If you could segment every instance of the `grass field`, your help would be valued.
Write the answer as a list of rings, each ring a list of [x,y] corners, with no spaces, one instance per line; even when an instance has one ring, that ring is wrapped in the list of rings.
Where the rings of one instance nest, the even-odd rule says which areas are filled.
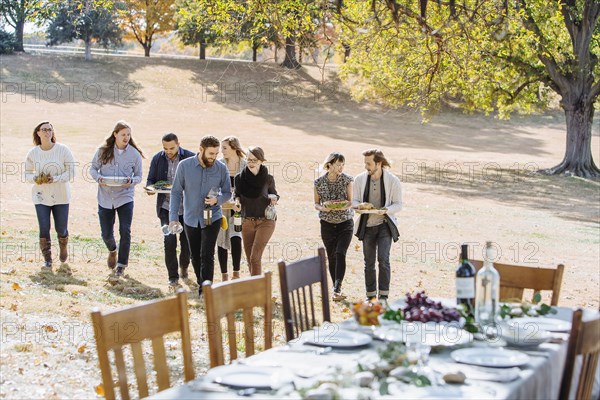
[[[244,146],[257,145],[263,147],[281,197],[276,231],[263,259],[263,269],[276,271],[277,260],[291,261],[314,254],[320,243],[318,219],[312,205],[312,183],[326,154],[337,150],[346,155],[346,172],[353,176],[363,171],[361,151],[378,146],[392,162],[392,169],[403,181],[404,208],[399,216],[401,239],[392,249],[392,297],[399,297],[408,291],[425,290],[433,297],[453,297],[458,246],[463,242],[472,243],[473,256],[480,259],[485,240],[496,242],[499,261],[536,266],[567,265],[559,305],[597,307],[600,303],[600,186],[597,182],[532,174],[537,168],[551,167],[562,160],[565,138],[564,118],[560,110],[504,121],[447,110],[423,124],[419,115],[411,110],[390,110],[371,105],[353,103],[332,69],[305,68],[291,73],[273,65],[208,61],[97,57],[91,64],[77,57],[27,54],[1,58],[1,157],[2,161],[0,306],[2,329],[0,398],[91,398],[100,380],[89,316],[92,306],[106,310],[169,294],[155,199],[136,189],[132,255],[126,279],[118,285],[107,284],[106,251],[102,243],[97,215],[96,186],[86,172],[95,151],[120,118],[133,125],[133,137],[145,152],[144,183],[151,156],[161,149],[161,135],[175,131],[184,147],[196,151],[202,135],[238,136]],[[21,179],[24,158],[31,145],[32,130],[40,120],[52,121],[59,141],[69,146],[79,162],[70,209],[71,255],[67,265],[47,276],[38,273],[42,260],[37,247],[37,227],[30,186]],[[365,296],[361,244],[353,239],[348,256],[348,269],[344,287],[349,302],[331,304],[334,322],[350,316],[349,305]],[[190,302],[195,365],[198,374],[208,367],[203,307],[193,289]],[[276,312],[276,340],[283,340],[278,283],[273,289]],[[600,160],[600,137],[593,137],[594,159]],[[177,346],[174,342],[168,346],[174,355]]]

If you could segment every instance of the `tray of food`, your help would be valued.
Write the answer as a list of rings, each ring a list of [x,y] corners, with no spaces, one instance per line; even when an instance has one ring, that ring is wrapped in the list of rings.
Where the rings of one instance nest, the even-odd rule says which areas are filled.
[[[132,177],[122,176],[102,176],[100,178],[102,179],[99,181],[103,184],[107,186],[118,187],[122,186],[130,182],[131,178]]]
[[[339,210],[347,208],[351,203],[349,201],[345,200],[335,200],[331,201],[327,201],[323,203],[323,207],[333,210]]]
[[[383,214],[386,209],[387,208],[378,208],[374,207],[371,203],[360,203],[356,209],[355,210],[357,213],[362,214]]]
[[[172,183],[167,181],[159,181],[151,185],[144,187],[145,190],[150,192],[157,193],[171,193]]]

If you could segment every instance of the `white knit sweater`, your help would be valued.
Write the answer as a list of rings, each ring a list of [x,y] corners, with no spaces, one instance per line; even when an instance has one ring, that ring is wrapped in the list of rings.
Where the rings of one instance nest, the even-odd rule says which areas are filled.
[[[75,161],[70,149],[66,146],[59,143],[55,143],[52,149],[45,151],[38,146],[31,149],[27,155],[25,163],[25,169],[24,173],[26,182],[33,183],[32,194],[32,199],[34,204],[40,204],[50,206],[61,204],[69,204],[71,195],[70,182],[75,174]],[[53,183],[39,184],[35,183],[34,178],[42,172],[49,174],[53,177]]]

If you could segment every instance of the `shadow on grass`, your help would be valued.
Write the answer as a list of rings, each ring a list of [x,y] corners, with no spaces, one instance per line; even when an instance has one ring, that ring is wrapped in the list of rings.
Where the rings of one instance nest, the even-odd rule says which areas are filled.
[[[88,285],[87,281],[77,278],[72,276],[72,271],[67,263],[62,263],[56,272],[52,271],[41,271],[34,275],[30,275],[29,277],[33,282],[50,289],[63,292],[65,291],[65,285],[75,285],[86,286]]]
[[[126,275],[122,277],[117,278],[110,274],[106,285],[109,291],[116,295],[127,297],[139,300],[151,300],[166,297],[160,289],[159,289],[148,286],[141,282]]]

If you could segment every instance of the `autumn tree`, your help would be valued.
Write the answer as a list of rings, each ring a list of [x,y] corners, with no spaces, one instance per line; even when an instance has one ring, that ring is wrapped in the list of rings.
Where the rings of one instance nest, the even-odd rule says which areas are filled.
[[[186,0],[181,0],[176,3],[177,10],[175,17],[178,36],[185,45],[199,45],[199,58],[203,61],[206,57],[206,47],[210,44],[214,43],[219,39],[219,34],[214,26],[215,22],[211,17],[209,5],[210,1]]]
[[[351,77],[361,84],[353,84],[353,94],[358,98],[367,98],[392,105],[419,107],[425,114],[433,111],[449,99],[468,111],[482,110],[486,113],[497,112],[500,117],[507,117],[513,112],[527,113],[545,109],[554,96],[558,95],[566,117],[566,149],[563,162],[545,172],[554,174],[563,173],[586,177],[599,177],[600,173],[592,158],[591,148],[592,122],[600,91],[600,30],[598,26],[600,4],[599,0],[516,0],[512,2],[501,0],[465,0],[461,2],[401,2],[394,0],[374,0],[367,2],[356,0],[345,0],[340,12],[343,17],[342,41],[353,50],[341,72],[344,77]]]
[[[122,19],[124,28],[129,32],[129,35],[139,42],[144,49],[144,53],[146,57],[150,57],[150,51],[153,43],[154,35],[164,32],[168,32],[174,29],[175,0],[122,0],[119,5],[119,14]]]
[[[116,14],[113,8],[106,8],[104,4],[99,4],[91,0],[83,2],[69,2],[59,4],[54,16],[47,28],[47,35],[50,45],[54,45],[78,39],[83,41],[85,45],[85,58],[88,62],[92,58],[91,51],[91,46],[94,41],[101,46],[106,48],[120,44],[122,34],[116,21]]]

